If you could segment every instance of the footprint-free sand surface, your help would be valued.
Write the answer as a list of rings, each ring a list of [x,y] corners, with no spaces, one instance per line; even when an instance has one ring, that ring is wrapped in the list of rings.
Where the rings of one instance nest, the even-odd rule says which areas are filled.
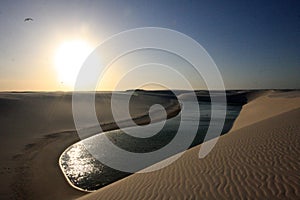
[[[248,93],[248,103],[244,105],[230,132],[220,137],[216,145],[206,157],[199,160],[198,156],[200,145],[186,151],[184,155],[172,164],[160,170],[142,174],[135,174],[111,184],[93,193],[86,193],[78,191],[68,184],[58,166],[58,158],[67,147],[79,140],[72,119],[70,95],[57,93],[53,94],[23,94],[1,93],[0,98],[1,151],[0,155],[1,163],[0,179],[1,177],[0,199],[54,199],[65,200],[78,198],[82,200],[107,199],[243,199],[300,199],[300,91],[257,91]],[[134,115],[138,116],[149,109],[147,105],[139,105]],[[153,99],[159,103],[165,103],[166,107],[173,104],[165,99]],[[107,129],[115,127],[106,119]],[[172,112],[176,111],[178,107],[174,107]]]
[[[199,146],[190,149],[179,159],[167,167],[158,171],[144,174],[135,174],[101,189],[99,191],[84,196],[79,200],[112,199],[300,199],[300,101],[299,92],[279,92],[270,91],[254,97],[250,102],[244,106],[240,115],[237,119],[233,128],[229,133],[220,137],[216,145],[210,153],[203,159],[198,159]]]

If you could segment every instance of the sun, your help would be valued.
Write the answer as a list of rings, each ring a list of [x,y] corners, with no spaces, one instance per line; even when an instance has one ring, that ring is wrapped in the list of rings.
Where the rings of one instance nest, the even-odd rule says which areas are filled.
[[[58,76],[60,83],[66,85],[70,86],[74,86],[76,79],[78,73],[83,63],[88,56],[92,51],[92,48],[86,41],[82,40],[72,40],[70,41],[66,41],[61,44],[58,48],[55,55],[55,66]]]

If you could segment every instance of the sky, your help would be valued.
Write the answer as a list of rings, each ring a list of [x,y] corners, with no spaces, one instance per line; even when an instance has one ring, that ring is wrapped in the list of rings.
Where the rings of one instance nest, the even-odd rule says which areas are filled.
[[[0,5],[0,91],[49,91],[72,90],[72,83],[68,83],[68,78],[76,78],[74,70],[67,62],[66,57],[74,61],[79,57],[89,53],[106,39],[113,35],[130,29],[144,27],[163,27],[184,33],[195,40],[204,47],[216,64],[222,76],[226,89],[278,89],[295,88],[299,89],[300,83],[299,73],[300,69],[300,0],[256,0],[252,1],[228,0],[185,1],[181,0],[151,1],[138,0],[134,1],[94,0],[51,1],[1,0]],[[118,80],[117,74],[122,77],[122,70],[115,70],[114,74],[107,76],[107,80]],[[175,83],[177,82],[161,70],[160,77]],[[112,90],[112,84],[107,81],[101,89],[106,90]],[[191,72],[188,66],[181,64],[187,75]],[[203,81],[199,81],[196,89],[204,89]],[[129,89],[133,86],[129,83],[124,83],[123,89]],[[182,89],[179,85],[173,84],[173,88]],[[82,50],[78,53],[74,50],[75,46]],[[33,21],[24,21],[25,18],[32,18]],[[180,63],[176,57],[173,64]],[[165,55],[165,59],[169,59],[169,55]],[[142,57],[138,52],[136,56]],[[64,60],[57,58],[63,56]],[[136,80],[140,77],[136,75]]]

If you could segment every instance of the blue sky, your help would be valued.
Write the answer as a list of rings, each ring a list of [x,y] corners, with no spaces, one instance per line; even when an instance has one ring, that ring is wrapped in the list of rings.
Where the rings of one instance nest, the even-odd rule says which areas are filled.
[[[108,37],[119,32],[138,27],[153,26],[168,28],[181,32],[193,38],[203,46],[215,61],[223,77],[227,89],[260,88],[299,88],[300,82],[299,76],[300,66],[300,2],[296,0],[278,1],[274,0],[266,1],[218,1],[214,0],[200,1],[80,1],[0,1],[0,90],[62,90],[66,89],[57,78],[57,74],[53,62],[53,58],[58,46],[65,41],[79,38],[87,41],[95,47]],[[32,17],[35,21],[24,23],[25,17]]]

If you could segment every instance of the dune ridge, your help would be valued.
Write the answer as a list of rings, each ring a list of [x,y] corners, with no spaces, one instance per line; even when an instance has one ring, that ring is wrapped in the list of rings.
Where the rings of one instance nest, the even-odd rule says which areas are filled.
[[[64,178],[57,163],[60,154],[70,145],[78,141],[79,139],[71,119],[70,95],[65,93],[14,93],[0,93],[1,127],[4,131],[3,140],[1,144],[1,171],[0,176],[2,180],[0,191],[0,199],[88,199],[233,199],[271,199],[299,199],[300,180],[299,175],[299,148],[300,144],[299,139],[300,91],[250,91],[247,95],[248,103],[243,108],[230,132],[220,138],[215,148],[204,159],[198,160],[199,145],[188,150],[181,158],[171,165],[161,170],[145,174],[136,174],[116,182],[90,194],[78,191],[71,187]],[[139,115],[149,108],[139,104],[133,116],[139,119]],[[21,152],[16,148],[23,143],[25,147]],[[20,152],[12,157],[8,156],[15,152]],[[107,121],[108,130],[112,124]],[[177,105],[172,110],[176,113]],[[172,105],[167,102],[166,107]],[[110,94],[105,94],[108,99]],[[162,102],[166,103],[164,98]]]
[[[253,99],[243,107],[242,111],[236,120],[234,128],[228,133],[220,137],[218,142],[211,152],[204,158],[199,160],[198,156],[199,146],[190,149],[176,162],[161,170],[149,173],[141,174],[135,174],[124,179],[116,182],[93,193],[83,196],[78,200],[115,199],[300,199],[300,162],[299,158],[300,152],[300,104],[299,91],[293,92],[280,92],[273,91],[264,93]]]
[[[255,123],[282,113],[290,111],[299,107],[299,103],[300,91],[289,91],[285,92],[275,91],[260,91],[258,92],[250,93],[247,98],[249,99],[248,103],[244,105],[239,116],[236,120],[231,130],[232,131]]]

